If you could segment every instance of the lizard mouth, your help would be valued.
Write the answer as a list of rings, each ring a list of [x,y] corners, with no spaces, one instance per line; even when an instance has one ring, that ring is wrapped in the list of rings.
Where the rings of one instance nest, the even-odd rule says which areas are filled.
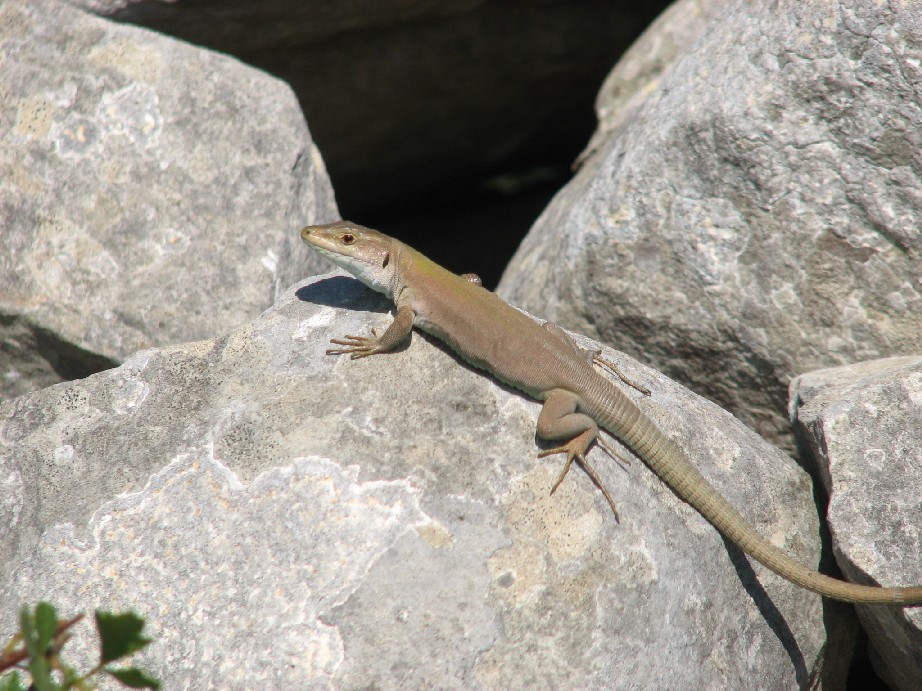
[[[300,232],[302,240],[313,248],[320,252],[325,256],[330,257],[334,254],[331,249],[327,246],[330,242],[330,240],[315,232],[316,228],[309,226],[303,228]]]

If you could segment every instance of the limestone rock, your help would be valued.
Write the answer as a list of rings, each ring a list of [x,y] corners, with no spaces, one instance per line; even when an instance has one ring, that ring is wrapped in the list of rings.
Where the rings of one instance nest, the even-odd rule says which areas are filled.
[[[291,90],[281,82],[229,58],[144,30],[111,23],[52,0],[11,0],[0,5],[0,231],[0,399],[113,366],[140,348],[214,336],[269,308],[279,290],[323,264],[309,256],[294,233],[301,224],[331,220],[338,215],[326,171]]]
[[[0,640],[11,628],[18,603],[48,597],[63,613],[132,607],[145,616],[155,641],[137,660],[172,688],[441,687],[722,687],[791,688],[804,683],[825,636],[822,601],[741,558],[695,511],[678,499],[636,459],[624,470],[597,449],[589,457],[620,505],[620,526],[588,477],[575,469],[552,497],[548,493],[562,460],[536,459],[535,422],[540,405],[504,388],[418,334],[399,352],[355,361],[325,354],[329,338],[389,324],[388,303],[350,278],[330,274],[294,287],[263,315],[220,338],[140,352],[116,369],[38,391],[0,406]],[[628,391],[731,501],[772,541],[808,565],[818,560],[818,525],[807,476],[794,463],[717,407],[613,350],[604,352],[631,377],[653,390],[652,398]]]
[[[848,579],[885,585],[915,585],[922,582],[922,378],[922,356],[890,358],[812,372],[796,378],[791,384],[791,415],[818,466],[818,473],[829,495],[828,517],[836,559]],[[922,678],[922,608],[864,607],[856,608],[872,644],[872,661],[878,673],[895,689],[917,689]]]
[[[922,329],[922,182],[918,154],[922,147],[922,106],[917,95],[922,76],[922,3],[805,3],[787,0],[773,4],[734,1],[718,14],[653,83],[643,103],[630,102],[631,116],[612,130],[538,220],[505,273],[498,292],[523,308],[626,350],[722,405],[772,441],[793,449],[785,413],[788,383],[798,373],[860,360],[915,352]],[[668,32],[660,23],[650,31]]]

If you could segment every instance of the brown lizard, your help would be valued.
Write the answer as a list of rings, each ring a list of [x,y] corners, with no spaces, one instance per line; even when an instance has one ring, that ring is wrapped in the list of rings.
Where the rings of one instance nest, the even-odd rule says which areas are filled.
[[[566,462],[557,485],[576,460],[601,484],[584,457],[594,442],[604,445],[599,435],[600,426],[624,442],[678,495],[746,553],[788,581],[829,598],[856,603],[922,604],[922,587],[887,588],[856,584],[826,576],[794,560],[759,534],[733,506],[703,477],[683,452],[624,394],[591,366],[597,357],[579,347],[563,330],[552,324],[539,324],[469,278],[451,273],[394,238],[347,221],[303,228],[302,240],[369,286],[393,300],[397,309],[395,319],[381,336],[349,336],[331,341],[339,347],[326,352],[359,358],[392,350],[408,338],[414,325],[444,342],[468,363],[493,375],[500,381],[544,403],[536,424],[539,437],[565,443],[540,455],[566,453]]]

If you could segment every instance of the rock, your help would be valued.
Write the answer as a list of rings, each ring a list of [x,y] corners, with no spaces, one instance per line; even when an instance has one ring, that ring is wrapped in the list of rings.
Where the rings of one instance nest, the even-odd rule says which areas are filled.
[[[918,500],[922,493],[922,356],[891,358],[812,372],[796,378],[791,385],[791,416],[819,468],[818,473],[829,495],[828,517],[836,560],[850,580],[886,585],[912,585],[922,582],[922,503]],[[895,689],[917,689],[922,678],[922,608],[858,607],[858,615],[870,637],[873,665],[880,676]]]
[[[536,460],[535,425],[539,406],[464,365],[424,336],[394,354],[355,361],[324,355],[329,338],[389,324],[388,303],[352,279],[330,274],[293,287],[269,312],[217,339],[138,352],[121,367],[20,397],[0,407],[0,640],[12,630],[18,603],[48,597],[64,612],[131,608],[146,617],[154,642],[136,661],[175,689],[207,683],[217,688],[396,687],[741,687],[758,678],[767,689],[803,685],[825,636],[823,602],[746,560],[635,459],[623,470],[597,449],[589,457],[620,505],[620,526],[588,476],[576,470],[549,496],[561,459]],[[630,376],[653,390],[651,399],[629,392],[764,534],[806,564],[818,562],[818,527],[807,475],[795,464],[717,407],[615,351],[604,352]]]
[[[624,3],[605,0],[562,0],[486,2],[482,0],[380,0],[376,2],[302,2],[298,0],[178,0],[70,0],[114,19],[146,26],[233,55],[282,78],[293,86],[336,182],[337,194],[357,221],[367,214],[383,214],[382,207],[426,206],[433,187],[449,188],[446,197],[498,173],[530,170],[562,178],[592,125],[587,109],[604,75],[634,37],[654,18],[666,1]]]
[[[922,241],[922,190],[917,155],[922,145],[922,112],[917,95],[922,49],[922,4],[840,4],[787,2],[774,6],[736,1],[720,12],[651,87],[643,105],[631,104],[632,116],[609,134],[534,225],[500,282],[499,293],[523,308],[626,350],[730,410],[769,440],[794,449],[785,412],[789,380],[798,373],[858,360],[909,353],[918,348],[922,309],[922,275],[918,270]],[[670,36],[680,30],[659,24],[651,30]]]
[[[629,122],[661,80],[690,49],[717,17],[726,10],[733,0],[678,0],[667,8],[618,61],[605,80],[596,98],[597,129],[579,160],[584,161],[599,147],[604,145],[618,128]]]
[[[234,60],[146,31],[105,21],[48,0],[12,0],[0,6],[0,96],[6,105],[0,112],[0,372],[0,399],[114,366],[140,348],[214,336],[269,308],[280,290],[322,265],[307,254],[294,232],[300,225],[338,217],[326,171],[291,90],[284,84]]]

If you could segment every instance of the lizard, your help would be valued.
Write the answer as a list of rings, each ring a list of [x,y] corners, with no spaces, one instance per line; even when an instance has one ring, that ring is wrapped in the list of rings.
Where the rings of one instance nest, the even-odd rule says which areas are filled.
[[[553,488],[558,486],[576,460],[601,488],[601,483],[585,459],[594,442],[611,451],[601,438],[600,427],[624,443],[679,497],[694,508],[723,535],[757,561],[789,582],[831,599],[855,603],[909,606],[922,604],[922,587],[884,587],[851,583],[821,573],[797,561],[763,537],[698,470],[686,454],[623,392],[593,367],[597,355],[581,348],[563,329],[549,322],[541,324],[465,275],[456,275],[395,238],[348,221],[303,227],[301,237],[307,245],[395,303],[395,319],[380,336],[373,328],[370,336],[351,335],[332,339],[328,354],[349,354],[353,359],[390,352],[407,340],[414,326],[442,341],[464,361],[543,404],[535,428],[540,438],[561,443],[539,455],[566,454],[564,468]]]

